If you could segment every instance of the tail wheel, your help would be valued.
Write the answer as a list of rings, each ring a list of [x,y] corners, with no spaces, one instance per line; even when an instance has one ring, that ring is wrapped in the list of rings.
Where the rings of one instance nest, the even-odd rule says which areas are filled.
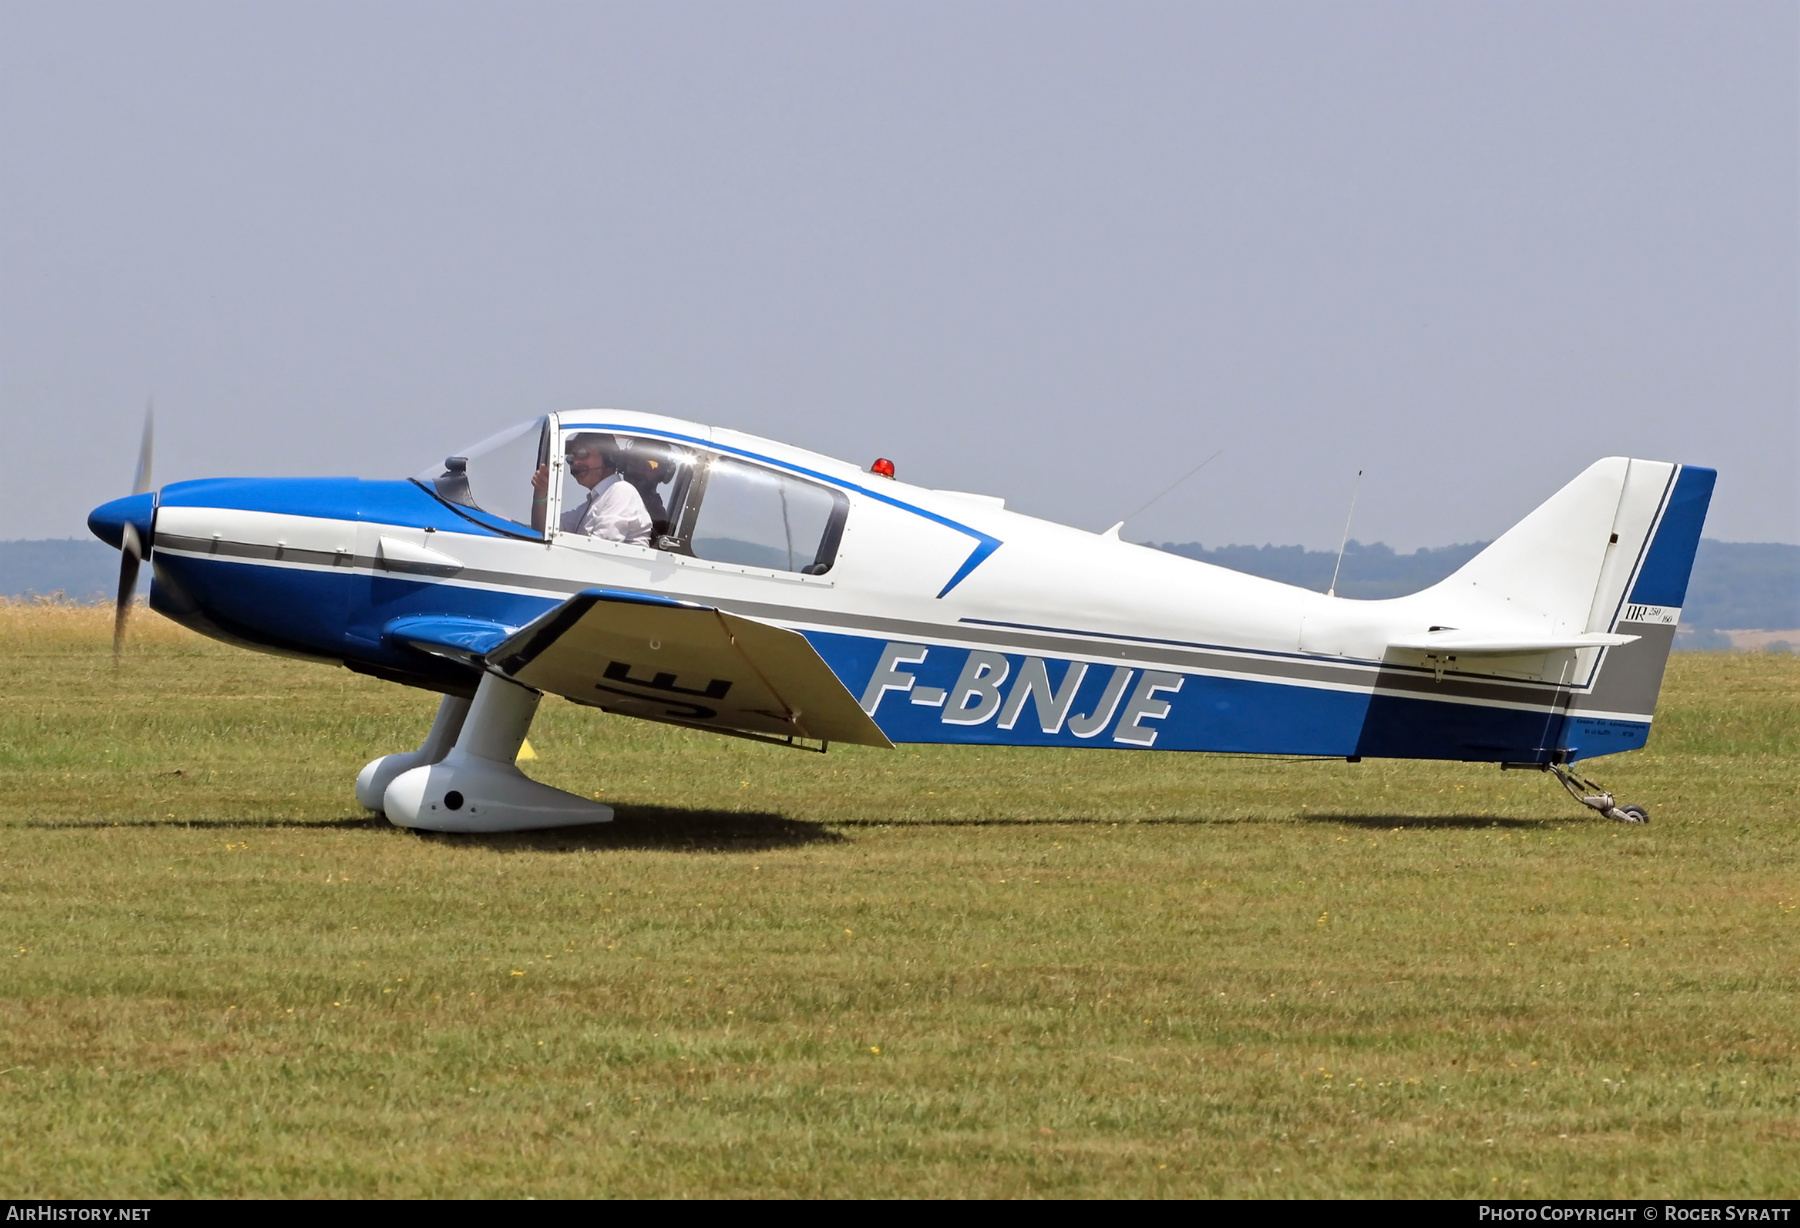
[[[1620,807],[1621,814],[1625,816],[1625,821],[1637,824],[1649,824],[1649,813],[1646,808],[1635,804]]]

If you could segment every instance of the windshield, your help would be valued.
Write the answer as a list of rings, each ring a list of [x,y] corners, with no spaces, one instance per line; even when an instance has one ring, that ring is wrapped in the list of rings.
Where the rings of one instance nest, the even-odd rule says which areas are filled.
[[[500,432],[458,453],[450,455],[442,463],[416,475],[417,480],[431,485],[444,500],[493,514],[532,529],[533,525],[533,503],[538,494],[533,483],[534,474],[548,459],[547,417],[539,417]]]

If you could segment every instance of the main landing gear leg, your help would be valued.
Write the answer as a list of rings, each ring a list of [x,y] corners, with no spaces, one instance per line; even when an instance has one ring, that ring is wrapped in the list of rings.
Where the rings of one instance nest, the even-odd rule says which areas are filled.
[[[1633,824],[1647,824],[1649,820],[1648,810],[1638,805],[1617,806],[1614,796],[1593,782],[1575,775],[1563,764],[1550,764],[1547,769],[1554,773],[1570,795],[1582,804],[1616,821]]]
[[[463,833],[520,831],[606,822],[614,818],[611,808],[530,780],[514,764],[541,698],[540,693],[492,674],[484,675],[453,746],[440,762],[413,767],[394,778],[384,791],[383,810],[392,823],[412,828]]]
[[[430,731],[418,750],[388,755],[371,761],[358,775],[355,792],[357,799],[365,808],[378,814],[384,812],[384,796],[389,785],[400,775],[413,768],[441,762],[454,746],[470,710],[472,700],[451,695],[444,695]]]

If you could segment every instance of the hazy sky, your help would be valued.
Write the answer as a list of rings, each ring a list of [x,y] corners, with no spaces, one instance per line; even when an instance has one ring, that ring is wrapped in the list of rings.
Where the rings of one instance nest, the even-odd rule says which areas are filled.
[[[885,454],[910,481],[1004,495],[1014,508],[1101,530],[1222,446],[1207,471],[1127,526],[1128,538],[1336,546],[1355,469],[1367,468],[1354,535],[1406,548],[1493,536],[1598,456],[1620,452],[1718,467],[1709,536],[1800,542],[1797,352],[1800,348],[1800,24],[1794,3],[891,3],[84,3],[0,0],[0,538],[77,535],[91,506],[128,489],[145,398],[159,406],[158,481],[228,474],[404,475],[501,426],[546,410],[605,405],[651,410],[765,434],[863,463]]]

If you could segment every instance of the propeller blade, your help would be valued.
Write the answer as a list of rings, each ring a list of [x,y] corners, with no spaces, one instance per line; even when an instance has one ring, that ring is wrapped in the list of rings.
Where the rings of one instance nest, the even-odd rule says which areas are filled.
[[[142,557],[142,546],[136,529],[128,520],[123,527],[121,543],[121,570],[115,610],[113,653],[116,660],[121,653],[129,612],[134,599]]]
[[[151,487],[152,481],[153,441],[154,429],[154,405],[153,400],[147,404],[136,470],[131,493],[135,495],[146,493]]]
[[[128,520],[123,527],[121,538],[121,567],[115,610],[113,653],[116,660],[121,653],[130,610],[134,600],[141,563],[147,551],[135,526]],[[132,492],[135,497],[151,490],[154,444],[154,399],[147,404]]]

